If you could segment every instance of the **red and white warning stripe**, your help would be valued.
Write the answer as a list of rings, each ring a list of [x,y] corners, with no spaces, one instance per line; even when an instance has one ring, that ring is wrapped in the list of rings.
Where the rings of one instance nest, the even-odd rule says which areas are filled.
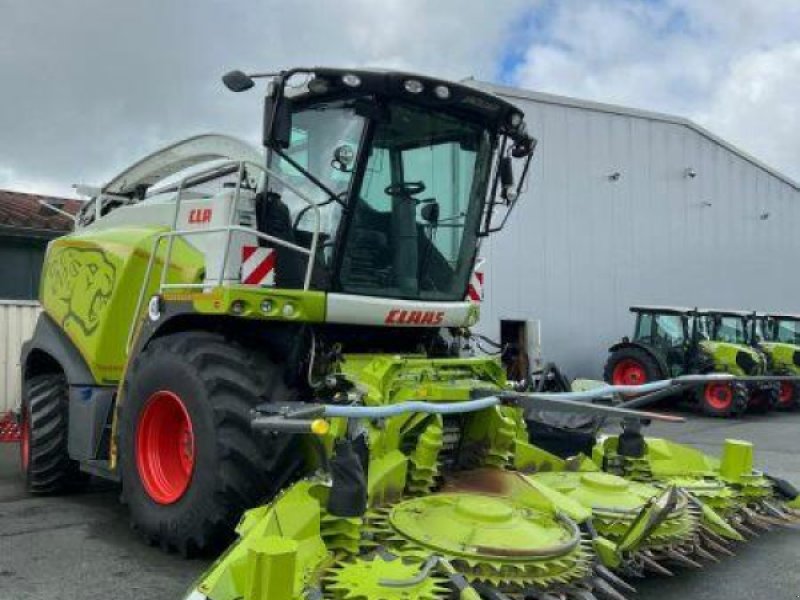
[[[467,299],[472,302],[479,303],[482,301],[483,297],[484,274],[483,269],[484,259],[479,259],[476,263],[468,286],[467,295]]]
[[[273,286],[275,283],[275,275],[276,253],[275,248],[270,248],[246,245],[242,247],[241,282],[245,284],[268,286]]]

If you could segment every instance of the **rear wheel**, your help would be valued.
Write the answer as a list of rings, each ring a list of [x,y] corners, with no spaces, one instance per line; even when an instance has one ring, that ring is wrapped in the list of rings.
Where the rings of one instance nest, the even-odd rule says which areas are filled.
[[[660,366],[653,356],[643,349],[635,347],[622,347],[612,352],[605,366],[604,373],[605,380],[614,385],[639,385],[660,379],[662,375]]]
[[[753,389],[750,394],[748,409],[755,413],[764,414],[769,412],[778,406],[781,391],[780,384],[776,382],[762,385]]]
[[[75,489],[87,482],[88,476],[80,472],[78,463],[70,459],[68,453],[68,387],[64,375],[60,373],[51,373],[32,377],[25,382],[22,406],[22,414],[20,452],[21,468],[29,491],[43,494],[56,493]]]
[[[234,527],[244,510],[270,498],[285,481],[291,469],[288,438],[255,439],[250,426],[250,411],[255,405],[268,399],[278,401],[290,399],[291,393],[283,382],[281,369],[266,359],[221,336],[207,333],[181,333],[154,340],[134,361],[129,376],[126,398],[120,408],[120,464],[124,501],[128,503],[133,526],[151,542],[186,555],[193,555],[215,549],[231,539]]]
[[[711,382],[697,389],[697,402],[704,414],[717,417],[738,416],[747,408],[749,397],[748,390],[744,384],[735,381],[733,382]]]
[[[787,381],[782,381],[780,384],[780,388],[778,396],[777,408],[780,410],[795,410],[800,404],[800,387],[798,384]]]

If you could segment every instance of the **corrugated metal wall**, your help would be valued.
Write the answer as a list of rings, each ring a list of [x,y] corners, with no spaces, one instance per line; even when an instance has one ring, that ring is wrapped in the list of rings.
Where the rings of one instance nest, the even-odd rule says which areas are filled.
[[[40,309],[38,303],[23,301],[8,301],[0,300],[0,415],[10,410],[15,410],[19,407],[20,395],[20,382],[19,361],[21,346],[32,335]]]
[[[494,237],[482,250],[487,260],[482,330],[496,338],[500,319],[541,319],[544,358],[558,362],[571,375],[600,377],[608,346],[633,329],[628,305],[643,303],[800,311],[800,283],[794,262],[800,254],[800,190],[694,128],[662,118],[509,97],[526,111],[528,127],[539,140],[529,186],[506,229]],[[617,171],[620,175],[616,181],[608,177]],[[686,169],[693,169],[697,176],[689,177]]]

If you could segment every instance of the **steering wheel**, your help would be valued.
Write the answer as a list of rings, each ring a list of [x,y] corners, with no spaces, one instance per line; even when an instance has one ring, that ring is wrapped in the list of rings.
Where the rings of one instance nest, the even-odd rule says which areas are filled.
[[[414,182],[402,182],[389,185],[383,191],[388,195],[394,197],[405,197],[410,198],[423,192],[426,188],[425,184],[421,181]]]

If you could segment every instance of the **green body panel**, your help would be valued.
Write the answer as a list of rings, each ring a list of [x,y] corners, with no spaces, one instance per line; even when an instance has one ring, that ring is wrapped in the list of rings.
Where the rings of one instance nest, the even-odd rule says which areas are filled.
[[[326,293],[319,291],[290,290],[267,287],[260,288],[249,285],[232,284],[210,288],[208,291],[187,293],[171,292],[164,294],[165,300],[190,300],[196,313],[208,315],[233,315],[239,318],[252,319],[262,321],[279,321],[320,323],[325,321],[326,301]]]
[[[762,356],[755,349],[745,345],[736,344],[725,342],[703,340],[699,344],[702,351],[712,358],[715,370],[719,372],[723,372],[738,376],[755,375],[760,375],[765,373],[766,369],[766,365]],[[745,373],[743,369],[737,364],[736,359],[738,353],[745,352],[759,365],[756,373]]]
[[[646,454],[640,458],[622,457],[616,451],[618,440],[617,436],[609,436],[600,440],[594,449],[593,456],[596,463],[604,465],[611,472],[640,481],[675,485],[687,491],[717,514],[704,516],[704,524],[721,535],[733,539],[742,539],[739,534],[729,526],[742,511],[766,501],[771,502],[776,500],[772,482],[760,472],[753,469],[753,444],[736,440],[726,440],[720,459],[715,458],[688,446],[658,438],[646,438]],[[720,523],[716,517],[723,517],[726,522]]]
[[[41,284],[40,299],[44,309],[61,327],[80,352],[98,383],[111,384],[120,381],[128,358],[126,349],[135,311],[156,237],[167,229],[151,227],[97,229],[89,229],[54,240],[48,248]],[[288,321],[321,322],[325,320],[326,297],[324,292],[265,288],[233,284],[221,286],[210,285],[204,290],[169,290],[163,295],[166,302],[189,302],[195,313],[215,316],[227,316],[265,321],[275,320]],[[173,243],[166,282],[170,284],[202,284],[205,262],[203,254],[179,237]],[[167,243],[161,242],[144,297],[145,303],[158,290]]]
[[[41,283],[40,299],[44,309],[61,327],[82,355],[98,383],[113,383],[119,381],[125,365],[127,342],[138,298],[152,250],[154,237],[164,229],[143,227],[79,232],[54,240],[48,247]],[[167,275],[167,282],[199,282],[203,269],[202,255],[183,241],[176,240],[173,247],[172,260]],[[148,286],[147,294],[154,293],[161,274],[165,246],[163,244]]]
[[[800,366],[795,365],[794,360],[794,356],[796,352],[800,351],[800,346],[781,342],[775,342],[761,341],[758,346],[770,357],[771,363],[771,370],[776,373],[795,375],[800,375]]]

